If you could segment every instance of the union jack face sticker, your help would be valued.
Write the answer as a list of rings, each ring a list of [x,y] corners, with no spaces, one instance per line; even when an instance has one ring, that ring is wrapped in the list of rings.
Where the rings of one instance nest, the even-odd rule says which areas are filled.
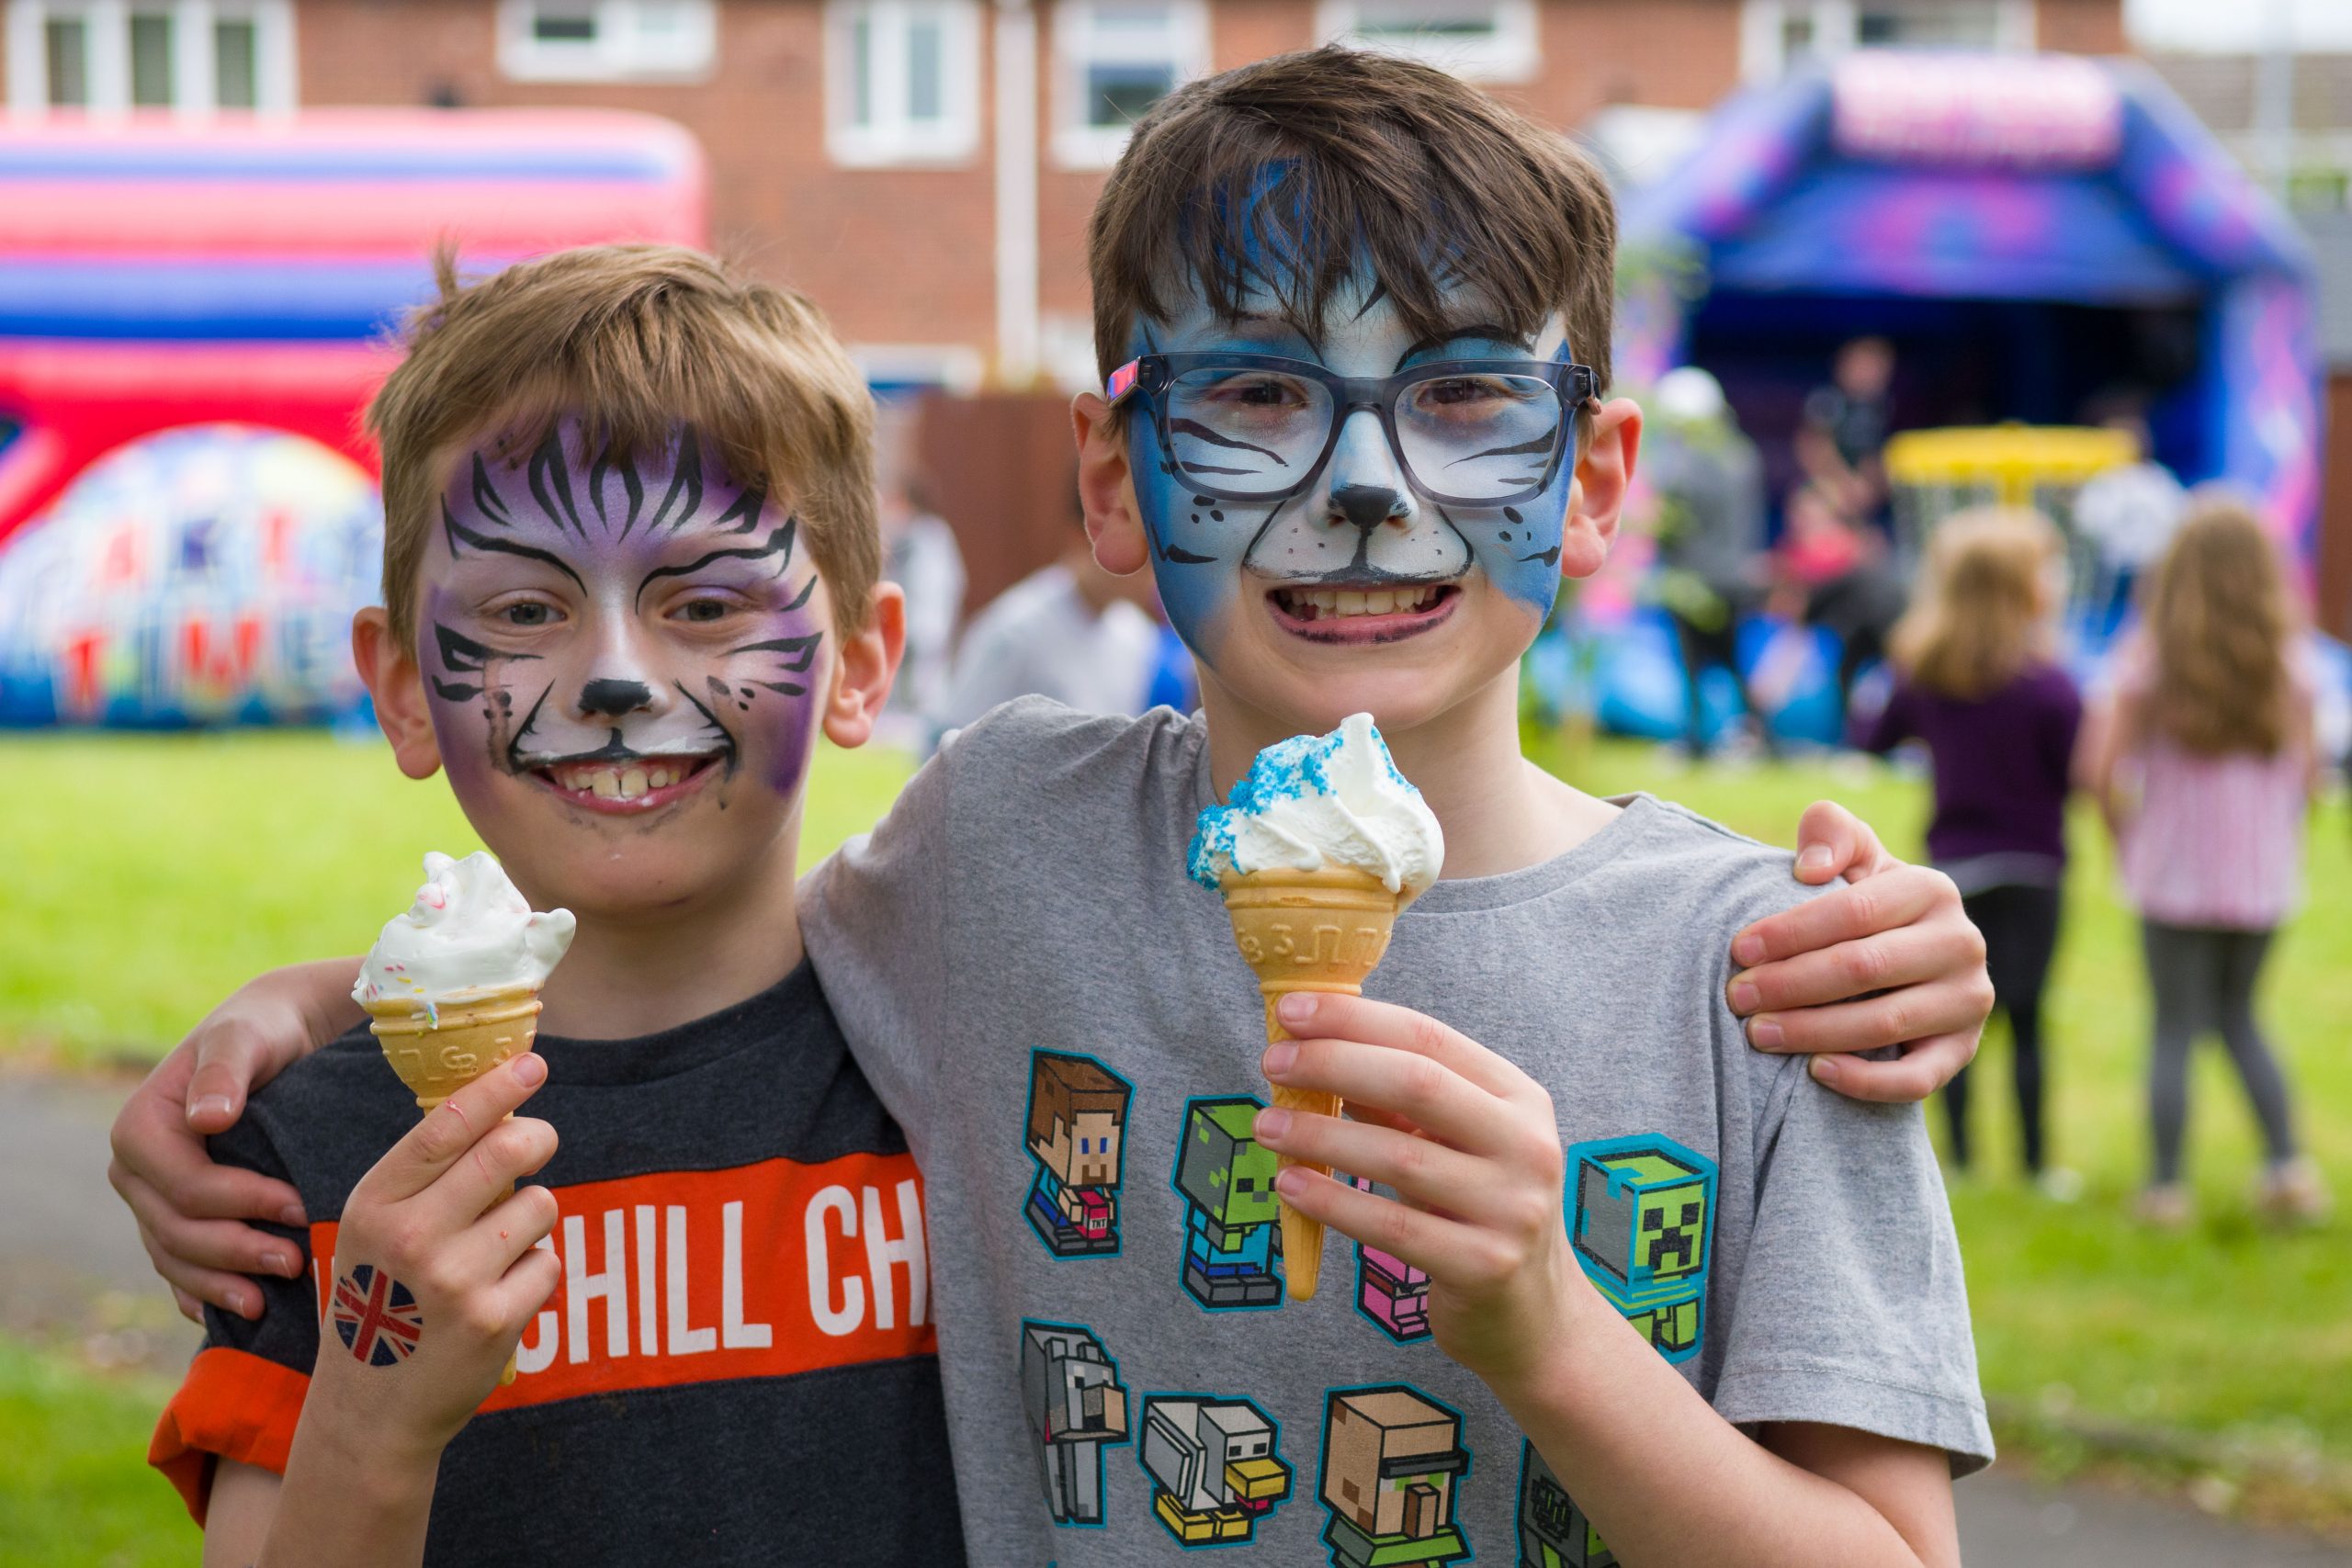
[[[359,1265],[337,1280],[332,1302],[332,1314],[340,1341],[363,1363],[379,1368],[396,1365],[413,1354],[421,1339],[422,1316],[412,1293],[384,1272],[368,1265]]]

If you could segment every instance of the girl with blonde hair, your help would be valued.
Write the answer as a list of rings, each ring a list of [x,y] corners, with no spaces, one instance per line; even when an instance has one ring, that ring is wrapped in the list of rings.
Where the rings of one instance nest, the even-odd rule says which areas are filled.
[[[2197,502],[2143,586],[2143,626],[2119,652],[2116,695],[2086,740],[2084,775],[2117,838],[2121,878],[2141,917],[2154,1012],[2151,1090],[2155,1173],[2140,1206],[2144,1218],[2165,1225],[2185,1224],[2191,1210],[2180,1172],[2189,1050],[2201,1032],[2218,1031],[2254,1105],[2268,1155],[2259,1202],[2278,1218],[2316,1219],[2327,1202],[2314,1168],[2296,1151],[2286,1081],[2255,1020],[2254,991],[2275,931],[2299,898],[2303,818],[2318,779],[2312,683],[2295,646],[2296,619],[2274,547],[2257,516],[2236,500],[2210,496]]]
[[[2075,684],[2054,660],[2054,622],[2064,596],[2063,548],[2055,527],[2033,511],[1988,508],[1957,513],[1937,526],[1912,604],[1889,639],[1895,682],[1886,706],[1854,736],[1856,744],[1883,754],[1906,739],[1925,742],[1933,760],[1934,813],[1926,837],[1933,862],[1960,886],[1966,912],[1984,935],[1996,1006],[2009,1021],[2024,1165],[2045,1192],[2064,1200],[2080,1189],[2074,1173],[2047,1165],[2041,1036],[2041,998],[2058,935],[2065,854],[2064,812],[2082,707]],[[1944,1089],[1953,1158],[1964,1168],[1971,1158],[1968,1072],[1963,1069]]]

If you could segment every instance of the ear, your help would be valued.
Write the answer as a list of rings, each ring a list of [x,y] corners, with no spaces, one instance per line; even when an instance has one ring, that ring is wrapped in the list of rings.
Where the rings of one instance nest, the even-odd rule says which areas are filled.
[[[1149,563],[1148,542],[1136,499],[1125,434],[1106,400],[1091,391],[1075,397],[1070,409],[1077,448],[1079,493],[1096,561],[1108,572],[1125,577],[1143,570]]]
[[[413,652],[394,635],[387,610],[373,605],[356,612],[352,624],[352,652],[356,667],[372,699],[378,724],[392,746],[396,761],[405,775],[414,780],[428,779],[440,768],[441,760],[425,694],[424,678]]]
[[[1622,513],[1635,470],[1643,419],[1637,405],[1629,399],[1618,398],[1602,404],[1596,412],[1577,462],[1563,533],[1560,566],[1564,578],[1582,578],[1599,571],[1618,533]]]
[[[897,583],[881,581],[871,592],[869,614],[863,630],[842,639],[821,722],[825,735],[835,743],[847,749],[863,745],[871,738],[898,671],[905,646],[905,594]]]

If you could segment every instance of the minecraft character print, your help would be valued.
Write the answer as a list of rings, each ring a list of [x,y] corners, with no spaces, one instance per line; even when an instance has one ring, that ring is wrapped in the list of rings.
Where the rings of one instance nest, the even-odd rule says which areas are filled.
[[[1644,1134],[1571,1145],[1567,1150],[1570,1236],[1578,1261],[1596,1288],[1670,1362],[1680,1363],[1697,1354],[1701,1342],[1717,1175],[1714,1162],[1661,1135]]]
[[[1034,1445],[1041,1459],[1046,1499],[1056,1525],[1101,1526],[1105,1523],[1102,1448],[1129,1441],[1128,1393],[1102,1341],[1087,1327],[1023,1320],[1020,1374],[1023,1410]]]
[[[1119,1251],[1118,1202],[1131,1085],[1090,1056],[1034,1050],[1024,1145],[1037,1169],[1023,1207],[1026,1219],[1048,1251],[1060,1259],[1114,1255]]]
[[[1212,1311],[1280,1307],[1284,1291],[1275,1264],[1279,1254],[1279,1213],[1273,1180],[1278,1169],[1278,1156],[1257,1143],[1252,1123],[1263,1102],[1247,1096],[1195,1099],[1186,1102],[1172,1184],[1186,1204],[1185,1250],[1182,1267],[1184,1288],[1203,1308]]]
[[[1518,1518],[1519,1568],[1616,1568],[1619,1560],[1603,1543],[1587,1517],[1530,1441],[1523,1439]]]
[[[1318,1498],[1330,1515],[1323,1538],[1334,1568],[1410,1568],[1467,1561],[1474,1553],[1456,1519],[1458,1485],[1469,1473],[1471,1455],[1463,1448],[1460,1414],[1402,1384],[1332,1392],[1327,1398]]]
[[[1410,1343],[1427,1339],[1431,1335],[1427,1314],[1430,1275],[1385,1250],[1359,1242],[1356,1247],[1357,1269],[1356,1303],[1359,1312],[1396,1343]],[[1370,1179],[1355,1178],[1352,1183],[1361,1190],[1373,1190]]]
[[[1138,1424],[1138,1460],[1151,1483],[1154,1516],[1185,1549],[1251,1543],[1258,1525],[1292,1495],[1293,1468],[1280,1456],[1278,1426],[1249,1399],[1183,1393],[1147,1396]]]

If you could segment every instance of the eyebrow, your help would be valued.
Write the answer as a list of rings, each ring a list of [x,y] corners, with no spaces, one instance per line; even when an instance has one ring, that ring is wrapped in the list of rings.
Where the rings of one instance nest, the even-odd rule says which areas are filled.
[[[1235,327],[1261,326],[1274,327],[1294,334],[1307,346],[1317,358],[1323,357],[1324,348],[1319,335],[1286,315],[1274,312],[1246,310],[1235,312],[1228,320],[1228,324]]]
[[[1401,370],[1414,355],[1466,338],[1483,339],[1513,344],[1525,354],[1533,355],[1535,344],[1534,335],[1514,332],[1508,328],[1492,322],[1475,322],[1449,328],[1424,337],[1407,348],[1397,360],[1396,367]]]

